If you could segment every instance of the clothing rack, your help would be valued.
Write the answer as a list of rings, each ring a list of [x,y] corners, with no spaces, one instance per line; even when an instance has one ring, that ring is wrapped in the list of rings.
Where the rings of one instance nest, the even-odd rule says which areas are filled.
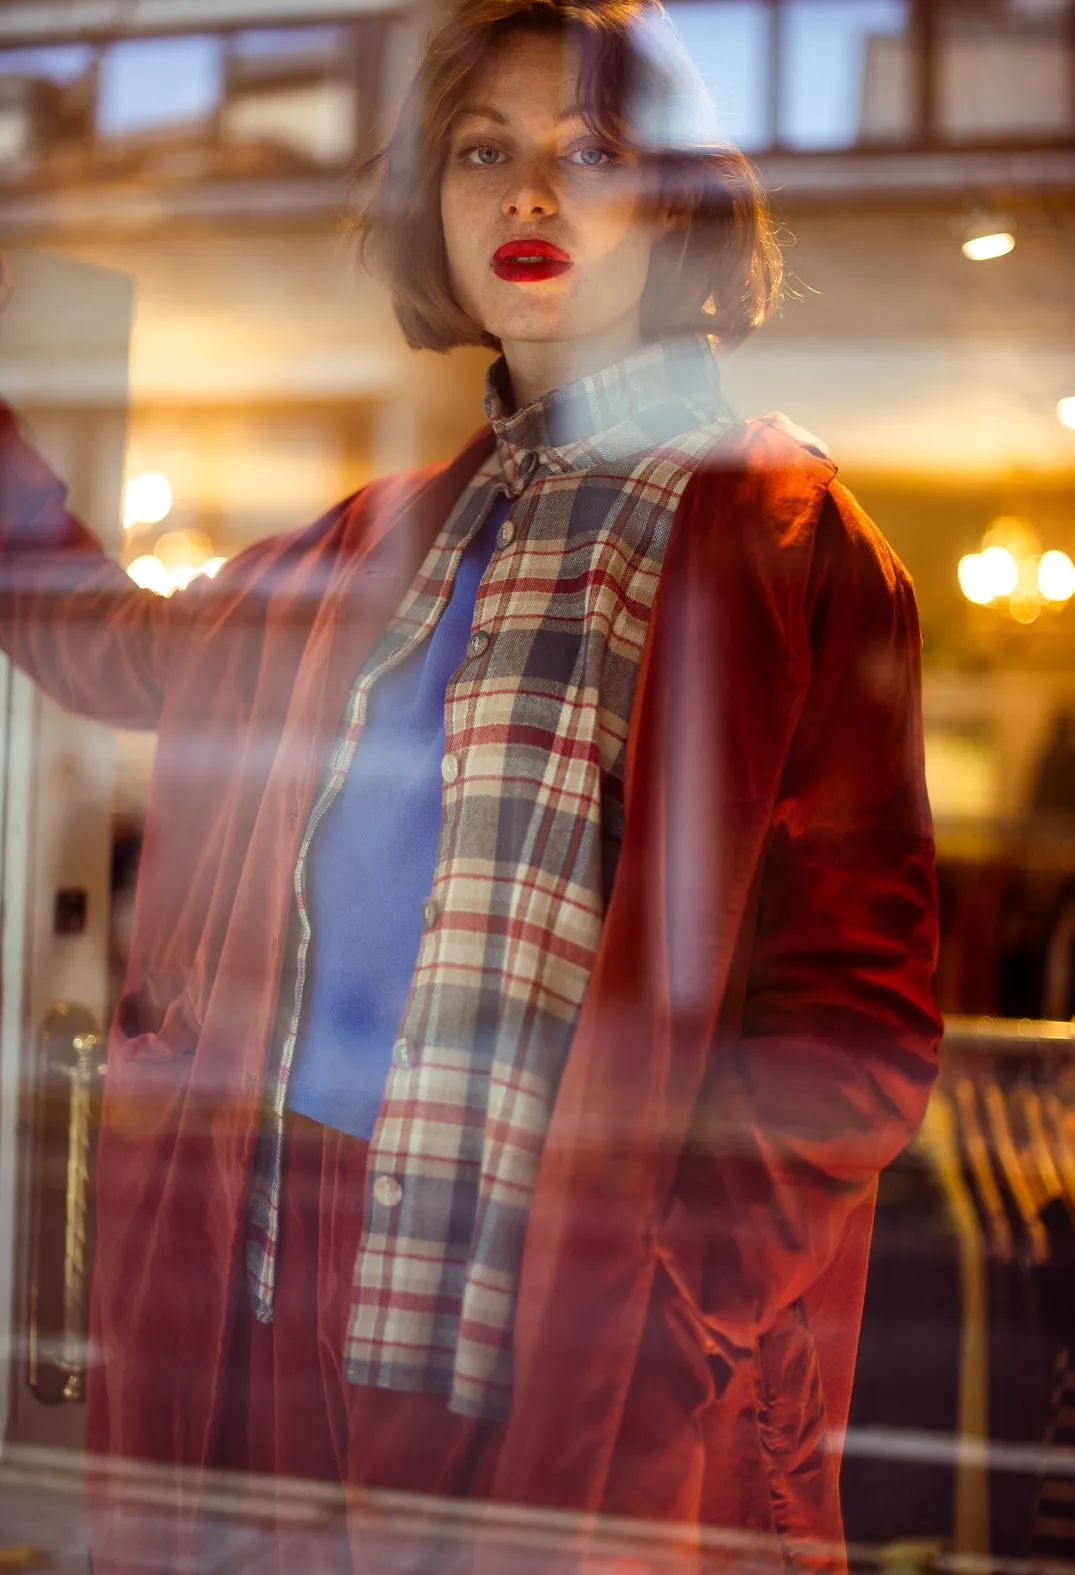
[[[917,1139],[881,1179],[851,1431],[858,1434],[863,1457],[845,1460],[845,1511],[853,1540],[880,1546],[895,1537],[918,1539],[983,1570],[1013,1559],[1031,1575],[1036,1561],[1075,1568],[1075,1022],[1049,1018],[946,1015],[937,1083]],[[905,1461],[891,1456],[893,1441],[927,1441],[948,1451],[944,1472],[930,1472],[911,1447]]]
[[[1075,1055],[1075,1021],[1024,1018],[1016,1019],[985,1015],[976,1017],[953,1015],[945,1017],[941,1052],[943,1057],[957,1053],[961,1055],[1062,1057]]]

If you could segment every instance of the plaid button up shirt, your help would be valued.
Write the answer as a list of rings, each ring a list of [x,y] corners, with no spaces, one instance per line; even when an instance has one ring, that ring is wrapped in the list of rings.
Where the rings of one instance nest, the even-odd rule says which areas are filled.
[[[303,882],[309,847],[355,756],[374,683],[430,636],[448,600],[463,551],[505,492],[512,501],[494,556],[478,590],[468,657],[447,688],[443,814],[433,884],[424,907],[425,928],[368,1162],[365,1225],[357,1260],[345,1357],[348,1379],[360,1384],[444,1394],[457,1412],[502,1418],[511,1407],[513,1314],[529,1203],[560,1076],[595,959],[622,830],[622,784],[629,720],[648,621],[675,510],[693,470],[733,424],[707,339],[650,347],[510,414],[500,394],[502,366],[490,372],[485,407],[497,437],[495,450],[464,489],[405,598],[354,684],[327,778],[311,812],[295,874],[298,953],[269,1094],[273,1117],[256,1176],[247,1259],[257,1317],[271,1320],[279,1217],[283,1121],[312,935]]]

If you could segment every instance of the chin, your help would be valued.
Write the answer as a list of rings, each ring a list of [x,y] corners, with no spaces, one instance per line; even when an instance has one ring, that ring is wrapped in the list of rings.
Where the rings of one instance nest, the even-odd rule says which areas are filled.
[[[530,343],[556,342],[577,337],[580,332],[579,326],[570,315],[560,310],[545,310],[538,309],[498,315],[495,325],[487,329],[501,340]]]

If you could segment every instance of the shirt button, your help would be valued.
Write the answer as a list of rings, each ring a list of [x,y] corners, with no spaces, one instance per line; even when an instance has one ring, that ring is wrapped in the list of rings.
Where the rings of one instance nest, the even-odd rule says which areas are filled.
[[[376,1201],[385,1208],[395,1208],[402,1201],[403,1189],[399,1182],[392,1176],[382,1175],[376,1179],[373,1190]]]
[[[393,1047],[393,1064],[400,1069],[411,1069],[414,1064],[414,1056],[410,1046],[406,1039],[401,1038],[397,1040]]]
[[[479,631],[472,636],[468,648],[471,657],[479,657],[487,650],[491,639],[490,635],[484,631]]]
[[[445,784],[451,785],[457,782],[461,774],[461,767],[458,755],[448,754],[442,758],[441,769],[442,778]]]
[[[424,925],[428,929],[433,927],[439,915],[439,906],[435,898],[429,897],[422,903],[422,916]]]
[[[496,537],[498,548],[505,549],[510,547],[516,538],[516,527],[510,520],[506,520],[500,527]]]

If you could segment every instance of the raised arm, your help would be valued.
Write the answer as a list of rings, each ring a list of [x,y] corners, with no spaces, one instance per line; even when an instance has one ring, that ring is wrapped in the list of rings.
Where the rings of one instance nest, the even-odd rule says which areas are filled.
[[[69,710],[120,727],[152,729],[158,724],[172,645],[184,617],[182,605],[137,588],[97,539],[67,508],[66,488],[20,433],[12,411],[0,403],[0,647],[56,701]]]

